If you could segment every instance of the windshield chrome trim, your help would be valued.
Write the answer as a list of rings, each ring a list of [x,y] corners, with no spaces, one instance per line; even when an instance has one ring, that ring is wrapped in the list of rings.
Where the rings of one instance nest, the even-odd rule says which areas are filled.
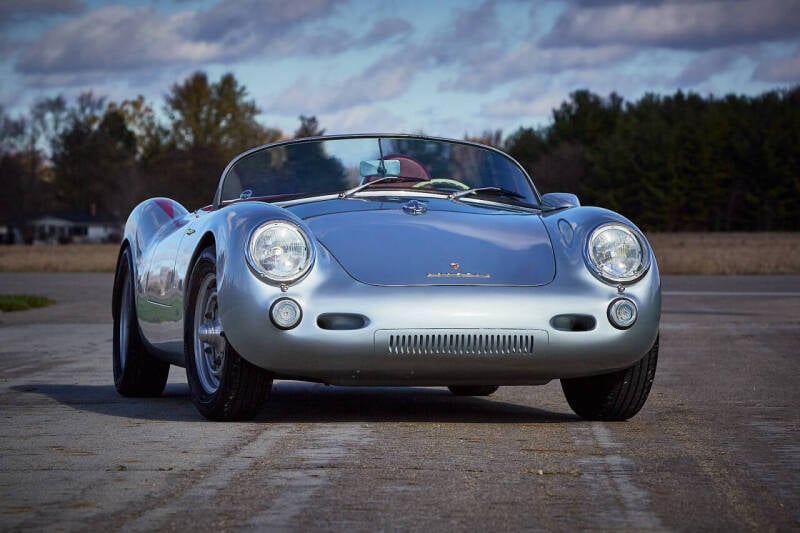
[[[430,198],[447,199],[447,193],[443,192],[395,189],[390,190],[383,189],[363,191],[356,197],[347,197],[346,200],[356,201],[371,200],[375,198]],[[475,198],[461,198],[466,203],[473,203],[488,207],[499,207],[521,212],[538,214],[543,211],[537,206],[500,202],[487,199]],[[282,208],[313,202],[340,199],[340,193],[327,193],[318,195],[271,203]]]

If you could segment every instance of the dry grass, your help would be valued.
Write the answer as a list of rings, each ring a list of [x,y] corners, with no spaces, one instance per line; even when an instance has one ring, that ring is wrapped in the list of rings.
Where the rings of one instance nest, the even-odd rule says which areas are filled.
[[[118,244],[82,244],[80,245],[46,245],[24,246],[0,246],[0,271],[57,272],[113,272],[116,267],[116,261],[119,248]]]
[[[660,270],[664,274],[740,275],[763,274],[800,274],[800,233],[652,233],[647,236],[655,252]]]
[[[652,233],[647,235],[655,251],[662,274],[800,274],[800,233]],[[105,245],[29,246],[0,246],[0,271],[91,272],[114,272],[119,245],[109,244]]]

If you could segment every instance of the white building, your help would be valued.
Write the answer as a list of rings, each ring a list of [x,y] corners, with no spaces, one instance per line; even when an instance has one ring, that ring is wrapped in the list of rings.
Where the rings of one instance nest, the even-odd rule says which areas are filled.
[[[85,213],[70,212],[43,215],[30,221],[30,225],[33,231],[33,242],[62,243],[68,242],[83,243],[98,243],[118,240],[122,232],[122,226],[115,218],[109,215],[101,215],[91,216]]]

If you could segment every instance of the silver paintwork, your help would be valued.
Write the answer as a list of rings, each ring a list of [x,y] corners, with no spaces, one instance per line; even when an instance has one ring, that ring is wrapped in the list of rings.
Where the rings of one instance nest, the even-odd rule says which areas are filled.
[[[576,195],[569,193],[548,193],[541,196],[541,201],[545,209],[552,210],[575,207],[579,207],[581,205]]]
[[[137,206],[127,222],[123,244],[133,250],[136,309],[143,338],[153,353],[174,364],[185,364],[183,351],[186,287],[194,258],[206,247],[214,244],[217,260],[216,296],[219,322],[228,343],[248,361],[283,376],[340,384],[477,385],[537,384],[558,378],[600,374],[632,365],[646,353],[658,334],[661,304],[661,285],[657,264],[647,241],[643,240],[651,267],[641,278],[623,289],[639,310],[639,318],[631,328],[622,331],[609,324],[607,308],[619,295],[617,286],[597,278],[585,265],[584,250],[589,233],[603,223],[617,222],[636,228],[620,214],[596,207],[567,207],[553,211],[514,207],[487,200],[453,201],[421,190],[365,191],[346,199],[331,195],[275,203],[244,201],[192,213],[169,199],[152,199]],[[250,269],[245,255],[252,230],[270,220],[287,220],[307,233],[316,261],[304,278],[282,286],[267,283]],[[400,336],[407,339],[460,338],[476,339],[478,349],[394,351],[390,339]],[[303,319],[294,329],[282,331],[269,318],[269,307],[280,297],[290,297],[302,307]],[[591,315],[597,322],[592,331],[562,331],[550,324],[554,315]],[[317,320],[322,314],[364,317],[363,326],[356,329],[324,329]],[[516,336],[532,339],[532,351],[491,350],[493,340]],[[425,204],[425,212],[412,214],[403,209],[411,200]],[[489,274],[485,277],[434,276],[452,272],[456,262],[460,273]],[[195,325],[196,338],[207,334],[206,325]]]

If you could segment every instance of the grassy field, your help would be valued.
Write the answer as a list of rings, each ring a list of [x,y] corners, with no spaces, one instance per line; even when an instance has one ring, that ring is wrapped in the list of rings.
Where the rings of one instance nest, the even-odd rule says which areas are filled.
[[[46,297],[34,295],[24,295],[16,294],[10,295],[0,294],[0,311],[4,312],[29,310],[30,308],[43,307],[54,304],[54,301]]]
[[[800,233],[653,233],[647,235],[655,251],[662,274],[719,274],[723,275],[744,274],[800,274]],[[95,272],[114,272],[119,247],[114,244],[105,245],[27,246],[0,246],[0,271]]]
[[[114,272],[119,246],[115,244],[82,244],[80,245],[46,245],[24,246],[0,246],[0,271],[59,272]]]
[[[655,252],[660,270],[664,274],[739,275],[764,274],[800,274],[800,233],[655,233],[647,235]]]

